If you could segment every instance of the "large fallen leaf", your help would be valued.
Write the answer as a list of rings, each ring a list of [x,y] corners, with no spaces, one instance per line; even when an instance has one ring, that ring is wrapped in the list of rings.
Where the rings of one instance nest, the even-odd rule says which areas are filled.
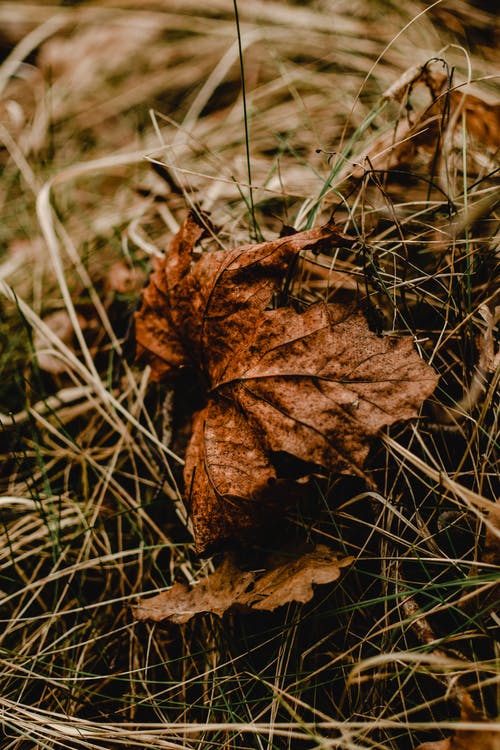
[[[330,583],[338,579],[342,568],[350,564],[353,558],[344,558],[324,545],[318,545],[314,550],[275,564],[269,570],[251,571],[242,571],[231,556],[225,558],[222,565],[198,584],[189,586],[178,582],[169,590],[151,598],[142,600],[134,609],[134,615],[137,619],[157,622],[166,621],[177,624],[183,624],[199,613],[212,613],[221,617],[228,611],[234,608],[264,611],[272,611],[291,602],[307,603],[313,596],[315,586]]]
[[[465,694],[462,703],[461,720],[464,722],[476,723],[476,728],[472,729],[457,729],[451,737],[433,742],[427,742],[418,746],[415,750],[500,750],[500,723],[497,730],[482,728],[481,724],[485,720],[475,707],[469,695]]]
[[[208,406],[195,415],[193,433],[186,455],[184,479],[198,553],[210,551],[224,543],[244,540],[279,506],[286,502],[287,488],[281,485],[276,468],[276,454],[286,454],[329,471],[360,474],[370,446],[370,438],[386,425],[416,416],[423,401],[433,392],[438,378],[414,351],[411,337],[375,336],[359,310],[337,304],[316,303],[299,313],[290,306],[268,309],[298,252],[307,249],[317,252],[352,242],[332,223],[271,242],[206,253],[193,263],[193,248],[205,232],[202,219],[190,214],[173,241],[164,259],[158,260],[136,319],[137,356],[151,365],[153,378],[160,379],[190,366],[200,372],[207,385]]]

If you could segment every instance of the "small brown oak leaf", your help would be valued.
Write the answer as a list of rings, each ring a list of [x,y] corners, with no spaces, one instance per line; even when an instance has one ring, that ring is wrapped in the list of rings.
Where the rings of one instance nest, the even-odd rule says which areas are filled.
[[[168,622],[183,625],[198,614],[211,613],[221,617],[231,609],[245,610],[272,611],[291,602],[305,603],[312,599],[315,586],[328,584],[338,579],[342,569],[352,563],[352,557],[345,558],[325,545],[319,545],[312,550],[295,556],[283,556],[281,560],[264,559],[265,568],[258,571],[243,571],[231,556],[227,555],[220,566],[211,574],[195,585],[176,582],[172,588],[153,597],[141,600],[133,611],[136,619],[157,622]]]
[[[158,260],[136,317],[137,357],[151,365],[153,378],[159,380],[190,366],[200,372],[207,386],[207,406],[195,415],[192,437],[187,450],[184,473],[187,500],[194,529],[197,552],[208,553],[228,543],[247,540],[269,514],[283,503],[287,494],[276,469],[275,454],[286,454],[329,471],[361,475],[372,437],[385,426],[417,416],[423,401],[432,394],[438,378],[416,353],[411,339],[372,334],[361,312],[353,306],[318,302],[299,313],[289,305],[268,309],[293,261],[302,250],[322,251],[353,243],[333,223],[268,242],[206,253],[194,261],[192,250],[205,233],[204,219],[190,213],[163,259]]]

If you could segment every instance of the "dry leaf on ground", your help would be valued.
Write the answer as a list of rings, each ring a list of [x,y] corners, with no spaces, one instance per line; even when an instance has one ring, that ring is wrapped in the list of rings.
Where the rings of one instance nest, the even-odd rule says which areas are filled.
[[[486,529],[484,546],[484,550],[481,559],[483,563],[494,566],[500,566],[500,503],[494,510],[490,512],[488,518],[489,524]]]
[[[102,267],[93,271],[92,280],[101,293],[102,304],[110,321],[117,323],[116,329],[125,322],[132,312],[128,310],[127,299],[133,300],[139,292],[144,282],[141,272],[131,268],[128,264],[121,260],[114,263],[108,268]],[[78,343],[72,321],[66,308],[45,315],[43,322],[51,334],[36,329],[33,340],[33,346],[39,368],[56,376],[63,375],[67,370],[68,364],[58,351],[57,340],[73,353],[79,352]],[[78,326],[82,331],[93,354],[97,354],[104,331],[103,323],[94,305],[76,299],[75,306]]]
[[[483,572],[491,575],[494,582],[489,591],[483,591],[481,596],[477,598],[476,602],[482,612],[489,611],[497,613],[500,599],[500,581],[498,577],[494,578],[495,575],[494,568],[500,568],[500,503],[494,510],[489,513],[488,518],[489,523],[486,529],[483,552],[480,561],[488,566]]]
[[[330,583],[338,579],[342,568],[350,564],[353,558],[345,558],[324,545],[319,545],[312,551],[276,564],[267,570],[242,571],[231,556],[227,556],[220,567],[198,584],[190,586],[178,582],[169,590],[151,598],[142,600],[134,609],[136,619],[158,622],[166,621],[177,624],[184,624],[198,613],[212,613],[221,617],[232,608],[266,611],[272,611],[291,602],[306,603],[314,596],[314,586]]]
[[[105,275],[103,280],[105,293],[108,296],[115,294],[126,295],[132,295],[137,293],[144,281],[141,273],[124,261],[120,260],[111,265]]]
[[[53,345],[47,336],[38,329],[35,333],[33,341],[33,347],[36,354],[38,365],[41,369],[54,375],[60,375],[66,371],[67,366],[63,359],[59,356]],[[67,346],[71,349],[74,335],[74,329],[69,315],[66,310],[61,310],[49,314],[43,321],[55,337],[59,339]]]
[[[482,716],[475,707],[470,697],[467,693],[462,700],[461,720],[464,722],[478,722],[478,728],[471,730],[457,729],[452,736],[443,740],[432,742],[427,742],[418,746],[415,750],[500,750],[500,723],[497,731],[489,729],[481,729],[480,724],[481,720],[485,721]]]
[[[385,94],[385,98],[403,101],[417,85],[425,84],[431,95],[431,104],[407,119],[401,119],[396,128],[376,139],[365,156],[368,166],[381,171],[411,166],[413,170],[421,166],[427,167],[436,160],[448,159],[451,148],[458,148],[461,155],[461,140],[465,129],[466,135],[481,144],[482,161],[489,156],[493,162],[500,146],[500,104],[491,104],[458,88],[447,88],[449,81],[445,73],[428,65],[411,67]],[[358,168],[352,176],[361,177],[365,169]],[[435,173],[439,173],[439,166],[434,162],[433,167]]]
[[[458,602],[458,606],[468,613],[473,613],[479,617],[483,617],[487,614],[497,612],[500,599],[500,583],[495,568],[500,568],[500,502],[488,513],[482,553],[479,561],[485,565],[477,568],[477,575],[490,577],[490,582],[485,585],[484,581],[474,589],[464,591]]]
[[[193,263],[192,250],[205,231],[203,219],[189,214],[163,260],[157,261],[136,320],[137,356],[151,365],[153,379],[160,379],[190,366],[201,373],[207,385],[208,405],[195,415],[192,438],[187,451],[184,478],[198,553],[210,551],[228,541],[245,540],[280,503],[281,488],[275,464],[275,454],[286,454],[330,471],[361,475],[372,437],[384,426],[416,416],[423,401],[433,392],[438,378],[414,351],[412,338],[380,337],[370,331],[363,315],[355,307],[318,302],[300,313],[290,306],[268,309],[296,255],[306,249],[317,251],[351,243],[333,223],[270,242],[206,253]]]

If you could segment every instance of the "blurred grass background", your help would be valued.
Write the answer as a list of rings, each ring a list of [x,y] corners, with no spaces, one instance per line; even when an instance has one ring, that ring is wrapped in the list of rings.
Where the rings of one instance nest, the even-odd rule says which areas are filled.
[[[460,715],[460,697],[467,688],[484,716],[495,716],[498,676],[497,557],[485,558],[485,511],[470,503],[470,493],[494,501],[498,428],[498,371],[489,371],[468,404],[485,336],[492,337],[495,300],[496,156],[464,135],[447,179],[448,199],[432,197],[409,177],[385,187],[357,182],[352,175],[375,138],[425,103],[425,92],[415,91],[410,102],[386,102],[381,96],[410,66],[443,57],[457,83],[468,82],[467,91],[493,104],[497,96],[499,25],[490,3],[328,0],[306,3],[254,0],[237,3],[246,89],[243,97],[236,19],[231,1],[0,3],[0,159],[2,168],[0,244],[1,580],[0,693],[1,748],[415,748],[421,740],[441,738]],[[316,482],[313,503],[288,521],[297,536],[325,541],[358,559],[352,569],[316,601],[269,615],[218,619],[208,615],[177,629],[134,622],[129,609],[138,596],[167,587],[176,579],[193,582],[211,570],[212,562],[195,559],[183,521],[180,465],[197,387],[187,378],[178,389],[173,416],[165,406],[168,387],[149,384],[146,373],[128,363],[124,347],[131,316],[155,254],[162,252],[191,205],[210,211],[223,247],[247,241],[254,232],[271,239],[287,224],[300,229],[336,210],[347,231],[363,233],[367,253],[317,259],[316,271],[305,263],[293,292],[303,301],[333,294],[339,275],[364,288],[385,328],[407,332],[407,311],[420,349],[444,377],[429,421],[401,431],[374,452],[373,469],[380,493],[368,492],[358,480],[336,477]],[[451,200],[458,213],[489,199],[478,226],[465,226],[452,251],[439,243]],[[450,421],[435,416],[458,401],[462,411]],[[450,477],[456,485],[442,485],[432,472]],[[404,293],[408,277],[413,284],[409,302]]]

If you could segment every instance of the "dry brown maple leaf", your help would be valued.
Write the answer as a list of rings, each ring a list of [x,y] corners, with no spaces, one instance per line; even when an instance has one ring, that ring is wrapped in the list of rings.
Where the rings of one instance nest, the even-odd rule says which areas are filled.
[[[318,545],[314,550],[275,564],[269,570],[251,571],[242,571],[230,556],[226,557],[220,567],[198,584],[189,586],[178,582],[169,590],[142,601],[134,608],[134,615],[137,619],[158,622],[166,621],[177,624],[184,624],[197,614],[210,612],[221,617],[232,608],[271,611],[291,602],[307,603],[314,595],[314,586],[330,583],[338,579],[342,568],[350,564],[353,558],[344,558],[324,545]]]
[[[411,338],[379,337],[370,331],[361,311],[338,304],[315,303],[300,313],[289,306],[269,310],[273,295],[278,291],[293,259],[304,249],[319,251],[352,242],[333,223],[269,242],[206,253],[193,262],[192,251],[204,233],[203,220],[190,213],[163,259],[157,261],[136,320],[137,357],[151,365],[153,378],[158,380],[190,366],[200,371],[207,385],[208,405],[195,415],[192,437],[186,455],[184,475],[186,492],[198,553],[210,551],[229,541],[245,540],[280,501],[281,488],[274,462],[275,455],[285,453],[329,471],[359,474],[369,450],[370,438],[386,425],[416,416],[423,401],[433,392],[438,378],[415,352]]]

